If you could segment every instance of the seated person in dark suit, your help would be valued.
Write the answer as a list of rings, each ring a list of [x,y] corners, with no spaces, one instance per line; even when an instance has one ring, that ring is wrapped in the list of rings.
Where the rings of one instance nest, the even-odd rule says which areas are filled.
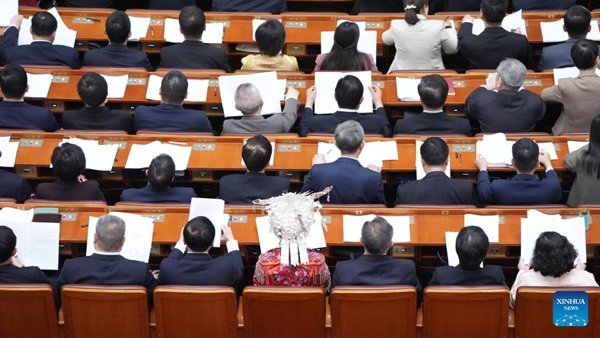
[[[44,11],[35,14],[31,20],[31,32],[33,40],[30,45],[25,45],[17,46],[20,23],[16,26],[9,27],[4,33],[3,42],[7,47],[4,61],[6,64],[11,63],[30,65],[64,65],[73,68],[81,68],[81,63],[78,52],[74,48],[60,45],[53,45],[57,28],[57,20],[53,15]]]
[[[447,98],[449,89],[448,84],[444,78],[436,74],[423,76],[418,86],[418,91],[423,109],[423,112],[417,115],[406,116],[396,122],[394,129],[394,134],[461,134],[471,136],[471,128],[468,120],[463,118],[449,117],[444,111],[443,106]]]
[[[431,279],[428,285],[505,285],[505,278],[501,267],[490,265],[481,266],[489,248],[489,241],[487,236],[483,230],[477,226],[465,226],[460,231],[456,239],[456,250],[459,260],[459,266],[443,266],[435,268]]]
[[[86,163],[85,154],[78,145],[68,143],[65,143],[55,148],[51,158],[51,162],[54,172],[57,177],[57,181],[50,183],[41,183],[37,185],[36,189],[35,198],[42,199],[68,201],[79,201],[104,200],[104,196],[97,181],[89,181],[81,174],[85,171]]]
[[[204,14],[200,8],[193,6],[186,6],[180,11],[179,18],[180,29],[185,38],[184,43],[176,44],[162,48],[160,54],[160,68],[195,69],[222,69],[226,71],[232,71],[227,62],[227,57],[225,51],[221,46],[217,46],[206,44],[200,41],[205,28],[205,18]]]
[[[550,10],[567,9],[572,6],[576,5],[576,0],[512,0],[514,11],[523,10]]]
[[[289,87],[285,99],[285,105],[282,113],[275,113],[266,118],[262,116],[263,101],[260,93],[254,84],[246,83],[241,85],[236,89],[235,96],[236,109],[242,112],[243,116],[240,120],[231,118],[227,119],[223,122],[223,134],[230,133],[240,134],[245,133],[261,133],[265,134],[272,133],[287,133],[296,121],[298,106],[298,99],[299,93],[294,87]]]
[[[73,7],[94,8],[113,8],[115,4],[115,0],[65,0],[64,2],[64,6],[69,7]]]
[[[17,255],[17,251],[16,247],[17,239],[13,231],[6,226],[0,224],[0,283],[34,283],[51,284],[50,280],[47,277],[38,267],[24,267]]]
[[[144,188],[136,189],[134,188],[126,189],[122,192],[121,201],[127,201],[147,203],[190,203],[192,198],[197,196],[194,189],[187,187],[170,187],[169,184],[174,180],[175,174],[175,164],[170,155],[162,154],[152,160],[149,167],[146,171],[148,179],[148,183]]]
[[[527,89],[521,89],[526,78],[527,70],[521,62],[515,59],[507,58],[500,63],[495,73],[489,74],[485,85],[474,90],[467,99],[465,104],[466,116],[479,126],[480,132],[491,133],[530,132],[534,131],[537,123],[545,115],[546,105],[539,95]]]
[[[183,7],[196,5],[196,0],[149,0],[149,9],[158,9],[181,10]]]
[[[232,174],[221,177],[219,189],[219,198],[223,199],[226,204],[252,204],[255,199],[265,199],[280,195],[289,190],[289,182],[287,178],[276,176],[266,176],[265,170],[269,163],[273,150],[271,144],[268,139],[261,135],[256,135],[248,140],[244,145],[242,151],[242,158],[248,171],[244,174]]]
[[[449,152],[448,146],[445,141],[437,137],[430,137],[425,140],[420,148],[421,160],[426,176],[419,180],[407,182],[399,185],[397,189],[396,204],[468,204],[477,205],[477,195],[475,190],[473,184],[468,181],[453,179],[445,175],[445,171],[448,165],[449,160],[448,156]]]
[[[85,53],[83,61],[83,66],[112,67],[137,67],[144,68],[151,70],[152,66],[146,54],[141,51],[127,47],[127,42],[131,34],[131,25],[129,17],[125,12],[119,11],[115,11],[106,19],[105,30],[109,40],[109,43],[106,47],[98,49],[90,49]]]
[[[379,168],[369,169],[363,167],[358,160],[360,154],[364,146],[364,131],[359,123],[351,120],[340,123],[335,130],[335,143],[340,150],[342,156],[332,163],[326,163],[314,164],[308,174],[304,176],[304,182],[301,192],[315,192],[322,191],[328,187],[334,187],[327,197],[321,197],[321,203],[348,204],[362,204],[369,203],[374,204],[385,203],[383,184]]]
[[[363,99],[364,87],[358,78],[352,75],[347,75],[339,80],[336,86],[334,97],[339,107],[338,111],[332,114],[326,115],[314,115],[313,107],[317,93],[314,86],[308,89],[306,95],[307,97],[304,111],[300,125],[299,136],[305,136],[309,133],[333,133],[338,125],[344,121],[353,120],[358,122],[362,127],[366,134],[381,134],[385,136],[391,136],[391,127],[382,100],[382,95],[381,90],[377,87],[368,87],[372,94],[375,111],[373,114],[367,113],[358,113],[357,111]]]
[[[108,91],[108,86],[106,81],[99,73],[92,72],[84,75],[79,81],[77,87],[78,93],[85,106],[83,109],[67,111],[63,114],[62,123],[64,129],[95,130],[115,130],[130,131],[132,126],[132,118],[129,112],[121,110],[112,110],[106,107]]]
[[[136,108],[133,121],[135,131],[144,130],[186,132],[213,132],[212,127],[204,111],[187,109],[182,106],[188,92],[188,81],[184,74],[179,71],[171,71],[162,78],[160,93],[161,97],[161,103],[157,106],[145,106],[141,105]]]
[[[212,11],[237,12],[269,12],[274,14],[278,14],[286,11],[286,0],[212,0]]]
[[[159,284],[192,285],[217,285],[237,287],[243,280],[243,272],[244,268],[238,245],[229,226],[225,224],[220,227],[217,233],[215,227],[209,219],[203,216],[192,218],[182,229],[180,238],[168,257],[162,260],[160,265]],[[209,254],[215,235],[221,236],[221,228],[226,242],[228,254],[214,259]]]
[[[574,65],[571,55],[571,49],[575,43],[586,38],[591,28],[590,25],[592,16],[589,10],[582,6],[577,5],[572,7],[567,10],[563,17],[564,23],[563,29],[567,32],[569,37],[567,41],[549,46],[543,48],[541,57],[538,66],[538,70],[542,71],[546,69],[562,68],[567,67],[573,67]]]
[[[370,221],[365,222],[361,231],[361,242],[364,247],[364,254],[358,258],[353,260],[337,262],[331,285],[331,289],[340,285],[414,285],[419,293],[421,290],[421,285],[418,279],[414,262],[410,260],[400,259],[395,259],[387,254],[392,246],[393,228],[383,217],[377,217]]]
[[[461,27],[458,33],[458,47],[459,53],[467,59],[469,68],[474,69],[495,69],[504,58],[514,58],[519,60],[529,69],[533,69],[533,64],[531,52],[531,48],[526,36],[513,32],[506,31],[501,25],[507,11],[507,0],[482,0],[481,9],[482,18],[486,27],[483,32],[477,36],[472,33],[474,19],[468,15],[463,18]]]
[[[3,170],[0,170],[0,198],[11,198],[15,199],[17,203],[22,203],[27,199],[31,198],[32,191],[29,185],[26,180],[15,173]],[[0,150],[0,157],[2,155]]]
[[[0,128],[9,129],[34,129],[48,131],[54,131],[58,128],[56,120],[52,114],[47,108],[30,105],[24,101],[24,96],[28,88],[28,83],[26,71],[20,65],[12,64],[8,64],[0,72],[0,87],[4,97],[0,103]]]
[[[437,12],[460,12],[475,11],[479,11],[481,7],[481,0],[432,0],[430,4],[430,13],[434,14]]]
[[[404,6],[403,1],[395,0],[355,0],[354,5],[351,11],[351,14],[368,13],[368,12],[383,13],[385,12],[396,13],[404,12]]]
[[[540,153],[538,145],[529,138],[521,138],[512,147],[513,158],[512,163],[518,174],[511,179],[497,179],[490,183],[487,167],[487,161],[483,156],[479,155],[476,160],[476,165],[479,170],[477,181],[477,189],[480,202],[484,204],[509,205],[521,205],[554,204],[560,200],[562,191],[559,178],[554,170],[548,153]],[[541,163],[545,168],[546,178],[541,181],[535,173],[535,169]]]
[[[125,239],[126,224],[121,218],[110,215],[106,215],[99,218],[97,222],[94,237],[94,253],[90,256],[67,259],[64,264],[59,276],[59,285],[72,284],[122,285],[137,285],[146,287],[149,303],[152,299],[152,294],[157,282],[146,263],[127,259],[120,255]]]

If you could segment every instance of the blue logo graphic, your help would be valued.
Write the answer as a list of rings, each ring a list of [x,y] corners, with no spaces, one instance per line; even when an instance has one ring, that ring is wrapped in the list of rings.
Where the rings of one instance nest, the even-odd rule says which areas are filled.
[[[583,327],[588,325],[588,294],[584,291],[558,291],[554,293],[553,302],[553,322],[556,327]]]

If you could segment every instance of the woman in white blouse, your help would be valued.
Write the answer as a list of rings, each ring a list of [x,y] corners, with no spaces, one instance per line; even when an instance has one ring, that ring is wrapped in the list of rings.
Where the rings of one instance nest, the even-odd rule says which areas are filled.
[[[442,59],[442,50],[448,54],[457,54],[457,32],[451,25],[451,21],[428,20],[426,16],[429,9],[429,0],[404,0],[405,10],[405,18],[401,20],[392,20],[390,29],[383,33],[382,38],[384,43],[388,45],[394,44],[396,49],[395,57],[390,67],[389,72],[396,70],[417,70],[421,69],[432,70],[445,69]]]

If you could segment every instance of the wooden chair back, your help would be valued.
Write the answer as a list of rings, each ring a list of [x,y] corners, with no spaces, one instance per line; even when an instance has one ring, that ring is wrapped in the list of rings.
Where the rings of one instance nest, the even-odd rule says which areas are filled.
[[[52,289],[51,285],[41,284],[0,284],[0,337],[39,338],[39,337],[58,338],[58,324]]]

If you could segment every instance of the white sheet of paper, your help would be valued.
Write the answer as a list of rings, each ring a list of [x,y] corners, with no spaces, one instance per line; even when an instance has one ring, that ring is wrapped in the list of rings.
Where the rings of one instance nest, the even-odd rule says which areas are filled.
[[[131,35],[128,41],[138,41],[146,37],[148,29],[150,24],[151,18],[149,17],[141,17],[129,16],[130,21],[131,25]]]
[[[99,144],[97,140],[87,140],[76,138],[70,138],[68,139],[63,139],[60,145],[66,142],[77,145],[81,148],[85,155],[86,161],[86,169],[101,171],[108,171],[112,170],[114,162],[118,149],[118,144]]]
[[[487,236],[490,243],[495,243],[499,242],[499,226],[500,220],[499,215],[486,215],[464,214],[464,226],[472,226],[472,225],[480,227],[484,231]]]
[[[352,22],[356,24],[361,32],[366,31],[366,21],[357,21],[345,20],[341,19],[343,20],[338,20],[337,23],[336,27],[340,25],[341,23],[346,22]]]
[[[324,234],[324,230],[322,224],[322,216],[316,211],[315,216],[315,221],[310,231],[308,236],[305,241],[307,249],[313,249],[324,248],[327,246]]]
[[[395,243],[410,243],[411,239],[410,228],[410,216],[389,216],[381,216],[389,222],[393,229],[393,234],[392,241]]]
[[[512,31],[520,28],[520,34],[527,36],[526,23],[522,16],[522,11],[520,10],[518,11],[506,16],[503,20],[502,25],[503,28],[508,31]],[[474,35],[479,35],[485,28],[485,24],[482,19],[475,19],[473,23],[473,27],[472,31]]]
[[[264,216],[255,218],[261,253],[264,253],[275,248],[280,248],[280,242],[279,238],[272,233],[270,229],[269,216]]]
[[[47,98],[49,90],[51,86],[53,78],[53,74],[33,74],[27,73],[28,89],[24,96],[27,98]]]
[[[274,158],[276,150],[275,146],[275,142],[270,142],[272,149],[272,153],[269,162],[268,166],[273,166],[274,164]],[[241,165],[245,167],[245,163],[242,157],[241,160]],[[243,142],[244,146],[246,144],[247,140],[246,138]],[[241,153],[240,156],[241,158]]]
[[[365,222],[373,220],[376,216],[372,214],[367,215],[356,216],[352,215],[343,215],[343,242],[360,242],[361,237],[362,227]]]
[[[540,22],[540,26],[542,37],[544,43],[558,42],[562,42],[567,41],[569,37],[567,32],[563,29],[564,23],[564,19],[561,18],[560,20],[549,22]],[[600,40],[600,32],[597,21],[593,20],[590,24],[590,31],[587,35],[587,39],[596,41]]]
[[[188,94],[184,102],[206,102],[209,80],[193,79],[188,79]],[[146,99],[156,101],[161,101],[160,90],[163,77],[156,75],[150,75],[146,95]]]
[[[395,141],[377,141],[379,142],[379,146],[378,147],[382,157],[382,160],[397,160],[399,159],[397,142]]]
[[[58,270],[59,258],[59,245],[60,223],[54,223],[6,221],[2,223],[12,229],[17,238],[17,248],[19,257],[25,266],[36,266],[44,270]]]
[[[275,113],[281,113],[280,91],[281,85],[278,81],[276,72],[261,72],[261,73],[238,75],[228,75],[219,77],[219,87],[224,114],[225,118],[229,117],[242,116],[241,112],[235,108],[235,101],[234,97],[237,89],[241,84],[250,83],[257,87],[263,101],[262,115],[267,115]]]
[[[539,142],[541,143],[537,143],[540,150],[540,151],[544,151],[545,153],[549,153],[550,155],[551,160],[557,160],[558,158],[554,144],[551,142]]]
[[[66,28],[66,26],[62,27],[59,25],[57,29],[55,39],[53,42],[54,45],[61,45],[69,47],[74,47],[77,35],[77,31]],[[31,19],[23,19],[21,26],[19,30],[18,41],[17,45],[29,45],[33,40],[33,38],[30,31],[31,27]]]
[[[512,161],[512,146],[515,141],[507,141],[504,133],[497,133],[496,134],[484,135],[482,141],[476,141],[476,154],[484,156],[488,162],[489,167],[504,167],[510,165]]]
[[[365,145],[358,158],[358,160],[363,167],[367,167],[370,164],[380,167],[384,166],[383,165],[383,160],[381,155],[379,152],[380,148],[379,143],[381,142],[366,142]]]
[[[0,149],[1,153],[0,160],[0,167],[10,167],[10,168],[14,167],[19,146],[19,141],[14,142],[0,143]]]
[[[166,42],[173,43],[182,43],[185,39],[183,35],[180,31],[180,28],[179,24],[178,19],[166,18],[164,22],[164,34],[163,36]]]
[[[221,199],[199,198],[194,197],[191,201],[188,221],[199,216],[204,216],[209,219],[215,228],[215,237],[213,243],[213,247],[220,248],[221,234],[221,227],[223,222],[224,208],[225,202]]]
[[[161,101],[160,90],[163,77],[157,75],[151,74],[149,77],[146,95],[146,99],[154,101]]]
[[[9,25],[10,21],[10,20],[13,16],[18,14],[18,0],[3,0],[1,1],[0,2],[0,26],[1,26],[5,27]]]
[[[448,265],[451,266],[458,266],[460,262],[456,251],[456,241],[458,233],[459,232],[445,232],[445,238],[448,260]]]
[[[114,76],[101,74],[102,77],[106,80],[108,87],[108,94],[107,98],[112,99],[119,99],[124,98],[126,89],[128,85],[129,75]]]
[[[413,79],[396,77],[396,84],[397,96],[401,101],[405,101],[416,102],[420,101],[420,97],[418,93],[418,86],[420,82],[420,79]]]
[[[366,142],[362,152],[359,156],[358,160],[364,168],[371,164],[376,165],[381,167],[383,165],[383,161],[390,160],[398,160],[398,156],[397,145],[395,141],[376,141],[372,142]],[[330,163],[336,161],[341,155],[341,153],[334,143],[318,142],[317,154],[321,154],[325,156],[325,162]]]
[[[220,44],[222,43],[224,32],[224,23],[206,23],[205,30],[202,35],[201,41],[205,43]],[[185,39],[183,35],[180,31],[178,19],[166,18],[164,25],[164,38],[166,42],[175,43],[182,43]]]
[[[589,143],[590,142],[580,141],[569,141],[567,142],[569,153],[571,153],[579,149],[588,145]]]
[[[315,86],[318,91],[316,96],[314,114],[334,114],[339,108],[339,107],[334,97],[336,85],[340,79],[347,75],[352,75],[357,77],[361,82],[364,88],[363,95],[363,100],[359,107],[358,112],[361,113],[373,113],[373,102],[371,93],[368,88],[372,83],[370,71],[363,71],[359,72],[315,72]]]
[[[192,146],[180,146],[166,143],[162,143],[159,141],[155,141],[147,144],[133,144],[129,153],[126,164],[126,169],[136,169],[147,168],[152,160],[157,156],[161,154],[167,154],[171,156],[175,162],[176,170],[186,170],[191,153]]]
[[[424,141],[416,140],[415,147],[416,145],[415,157],[416,175],[416,179],[418,180],[422,179],[426,176],[421,159],[420,149]],[[449,160],[448,163],[446,167],[444,172],[446,176],[451,177],[451,173],[450,162]]]
[[[553,69],[554,81],[554,85],[558,85],[559,80],[565,78],[575,78],[580,75],[580,71],[576,68],[578,67],[565,67],[567,68],[563,68]],[[596,68],[595,72],[599,77],[600,75],[600,69]]]
[[[568,238],[569,242],[574,246],[578,253],[578,259],[583,263],[587,263],[587,255],[585,227],[585,220],[581,217],[575,217],[569,219],[549,220],[525,218],[521,218],[521,258],[528,264],[531,260],[536,240],[542,232],[549,231],[554,231],[559,233]]]
[[[0,223],[9,222],[19,222],[23,223],[32,222],[34,215],[35,209],[33,208],[23,210],[9,207],[3,207],[0,211]]]
[[[358,51],[371,55],[376,62],[377,59],[377,31],[361,31],[357,45]],[[330,52],[334,44],[334,31],[321,31],[321,54],[328,53]]]

